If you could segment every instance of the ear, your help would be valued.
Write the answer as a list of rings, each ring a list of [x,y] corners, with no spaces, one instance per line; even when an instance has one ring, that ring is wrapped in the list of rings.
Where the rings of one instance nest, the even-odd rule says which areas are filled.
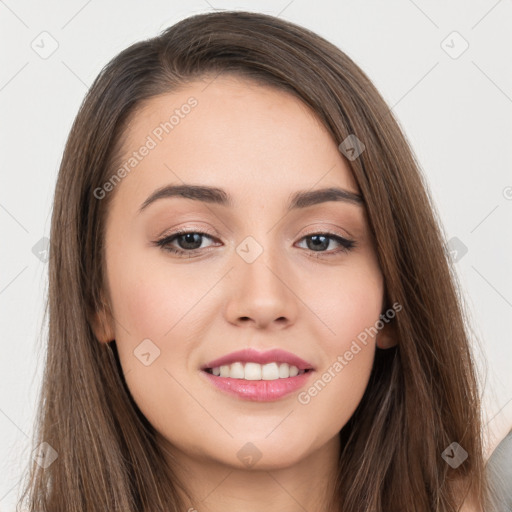
[[[98,341],[103,343],[107,343],[115,339],[114,323],[112,314],[110,312],[110,308],[104,302],[101,310],[95,312],[93,316],[92,324],[93,330]]]
[[[396,346],[398,343],[398,336],[397,336],[395,320],[392,319],[387,322],[383,321],[384,327],[380,329],[376,336],[376,344],[378,348],[383,349],[387,349]]]

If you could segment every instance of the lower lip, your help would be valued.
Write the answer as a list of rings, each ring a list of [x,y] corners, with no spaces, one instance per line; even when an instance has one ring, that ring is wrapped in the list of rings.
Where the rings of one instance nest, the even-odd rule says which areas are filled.
[[[244,400],[264,402],[274,401],[282,398],[302,388],[310,377],[314,372],[311,370],[302,374],[292,377],[273,380],[250,380],[229,378],[217,376],[204,371],[200,372],[206,376],[212,384],[222,391],[228,394]]]

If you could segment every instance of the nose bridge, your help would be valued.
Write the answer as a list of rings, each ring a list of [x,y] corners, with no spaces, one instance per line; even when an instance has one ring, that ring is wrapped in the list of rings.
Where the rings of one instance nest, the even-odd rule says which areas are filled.
[[[232,322],[248,318],[261,325],[266,324],[279,319],[282,323],[283,319],[293,322],[296,311],[295,297],[289,288],[286,268],[287,264],[281,248],[274,240],[272,234],[262,232],[261,234],[247,236],[236,248],[235,265],[233,272],[235,287],[231,296],[228,313]]]
[[[237,262],[238,274],[245,284],[249,285],[253,292],[257,292],[268,297],[273,296],[282,295],[284,283],[274,275],[284,272],[286,266],[283,259],[282,248],[277,246],[277,242],[273,239],[272,234],[261,233],[255,236],[249,235],[237,246],[236,250],[239,261]],[[251,290],[245,290],[245,292],[250,292]]]

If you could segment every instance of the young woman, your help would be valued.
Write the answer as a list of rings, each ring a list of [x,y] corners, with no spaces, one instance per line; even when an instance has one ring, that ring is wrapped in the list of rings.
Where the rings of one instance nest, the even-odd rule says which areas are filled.
[[[368,77],[340,49],[306,29],[268,15],[243,12],[221,12],[193,16],[174,25],[159,36],[127,48],[107,65],[90,89],[71,130],[58,177],[51,228],[48,347],[34,458],[23,497],[30,511],[253,511],[434,512],[489,510],[481,432],[479,392],[464,314],[439,221],[414,156],[390,111]]]

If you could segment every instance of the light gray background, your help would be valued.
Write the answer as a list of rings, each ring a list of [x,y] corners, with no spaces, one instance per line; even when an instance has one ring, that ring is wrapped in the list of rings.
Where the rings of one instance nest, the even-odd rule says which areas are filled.
[[[44,335],[42,313],[47,281],[47,264],[34,256],[32,249],[49,231],[53,189],[67,133],[85,92],[102,67],[120,51],[135,41],[152,36],[186,16],[219,8],[258,11],[276,15],[314,30],[344,50],[372,79],[396,115],[421,164],[444,223],[447,239],[458,238],[469,250],[456,264],[479,342],[476,347],[484,389],[486,422],[493,437],[502,437],[512,424],[512,273],[510,269],[512,242],[511,110],[512,104],[511,45],[512,6],[510,0],[433,2],[405,0],[383,1],[214,1],[119,1],[77,0],[48,2],[0,0],[1,65],[0,70],[1,167],[0,216],[2,235],[0,287],[1,335],[0,378],[0,511],[13,510],[20,476],[30,455],[33,415],[41,378]],[[38,53],[51,50],[52,38],[59,44],[55,52],[43,59]],[[464,41],[452,32],[456,31],[470,46],[460,56]]]

